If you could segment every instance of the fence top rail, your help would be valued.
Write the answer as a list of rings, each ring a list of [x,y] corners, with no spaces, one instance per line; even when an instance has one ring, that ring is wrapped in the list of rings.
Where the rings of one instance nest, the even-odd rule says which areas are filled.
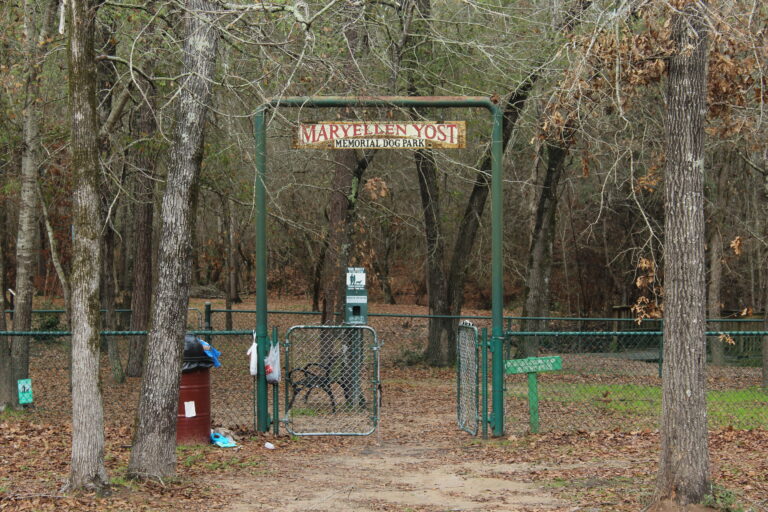
[[[662,336],[664,331],[504,331],[507,336],[550,336],[554,337],[565,336]],[[763,336],[768,335],[768,331],[744,331],[738,330],[736,331],[709,331],[705,332],[705,336],[718,336],[722,335],[737,336]]]
[[[573,336],[662,336],[664,331],[505,331],[504,335],[512,337],[529,336],[548,336],[552,337]],[[21,337],[30,336],[56,336],[63,337],[72,335],[72,331],[0,331],[0,336],[17,336]],[[185,334],[202,335],[253,335],[254,330],[187,330]],[[719,336],[723,335],[734,336],[768,336],[768,330],[756,331],[706,331],[705,336]],[[101,331],[100,336],[142,336],[149,335],[148,331]],[[338,328],[371,327],[367,326],[343,326],[319,325],[305,325],[295,326],[291,328],[325,328],[329,329]]]
[[[33,309],[30,313],[39,314],[62,314],[66,313],[66,310],[62,309]],[[133,309],[119,308],[112,310],[116,313],[125,313],[132,312]],[[12,309],[7,309],[3,311],[7,314],[14,314],[16,310]],[[191,307],[186,309],[189,311],[200,311],[199,308]],[[101,309],[100,312],[106,312],[106,309]]]
[[[72,331],[0,331],[0,336],[15,336],[24,337],[29,336],[33,337],[42,336],[52,336],[63,337],[72,335]],[[199,335],[253,335],[253,330],[224,330],[220,331],[210,330],[190,330],[185,332],[186,334]],[[100,336],[144,336],[149,334],[148,331],[101,331]]]
[[[419,314],[383,313],[373,313],[369,311],[368,316],[373,317],[417,318],[441,318],[470,319],[488,320],[492,319],[491,315],[441,315]],[[637,323],[636,319],[628,318],[583,318],[561,317],[531,317],[503,316],[504,320],[538,320],[561,321],[577,321],[630,322]],[[306,315],[314,315],[318,316],[323,313],[316,311],[280,310],[268,310],[267,314]],[[254,309],[239,309],[235,310],[231,309],[211,309],[210,313],[243,313],[254,314],[258,311]],[[643,322],[652,322],[661,321],[661,319],[650,319]],[[341,315],[341,312],[337,312],[336,315]]]

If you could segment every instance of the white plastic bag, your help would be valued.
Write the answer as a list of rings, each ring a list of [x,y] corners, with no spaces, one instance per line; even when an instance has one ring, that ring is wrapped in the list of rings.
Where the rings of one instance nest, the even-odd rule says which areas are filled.
[[[254,330],[253,337],[253,342],[250,348],[247,353],[250,357],[250,373],[252,376],[256,376],[258,372],[258,350],[256,340],[256,334]]]
[[[266,379],[268,383],[277,384],[280,380],[280,353],[279,344],[274,344],[270,349],[269,353],[265,359],[265,369]]]

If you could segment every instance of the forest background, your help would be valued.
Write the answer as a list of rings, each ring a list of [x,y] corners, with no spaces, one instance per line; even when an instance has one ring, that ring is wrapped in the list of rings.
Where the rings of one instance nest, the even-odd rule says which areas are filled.
[[[663,2],[470,2],[413,0],[409,1],[250,4],[212,2],[219,37],[195,212],[193,285],[224,293],[230,303],[253,291],[254,244],[252,113],[269,97],[321,95],[468,95],[493,97],[505,110],[504,210],[505,304],[527,316],[613,316],[615,307],[634,306],[635,316],[660,317],[663,305],[663,203],[660,191],[664,161],[662,86],[670,50],[670,5]],[[340,269],[348,265],[367,267],[372,301],[428,303],[435,314],[458,314],[462,305],[489,306],[488,153],[489,122],[482,113],[461,110],[399,111],[394,108],[356,112],[276,109],[269,123],[268,254],[270,293],[301,295],[330,322],[341,301]],[[160,235],[158,215],[183,72],[181,58],[183,2],[101,2],[95,27],[98,95],[103,307],[134,309],[137,329],[146,323]],[[2,92],[0,99],[0,238],[4,309],[15,299],[6,290],[27,296],[26,281],[39,296],[68,298],[67,274],[72,258],[72,182],[67,115],[63,14],[58,1],[5,2],[0,12]],[[709,318],[764,310],[768,285],[766,261],[766,129],[765,122],[766,8],[758,2],[742,1],[711,5],[706,163],[706,188]],[[426,152],[317,152],[290,148],[295,123],[352,117],[367,119],[467,119],[467,149]],[[453,329],[435,320],[429,346]],[[447,357],[432,350],[432,362],[445,363]]]

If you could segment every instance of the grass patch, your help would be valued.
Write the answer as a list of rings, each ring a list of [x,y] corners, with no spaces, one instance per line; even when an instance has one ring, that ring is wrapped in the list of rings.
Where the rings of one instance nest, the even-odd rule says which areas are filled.
[[[25,409],[21,408],[18,409],[6,407],[5,409],[0,410],[0,421],[3,421],[13,419],[18,419],[22,418],[26,415],[27,411]]]
[[[715,484],[712,489],[712,493],[706,496],[702,504],[708,506],[715,508],[723,512],[744,512],[747,510],[740,502],[739,498],[736,493],[724,487]]]
[[[582,402],[590,406],[627,415],[633,415],[647,417],[659,417],[661,410],[661,388],[657,386],[645,386],[633,384],[591,384],[544,382],[539,385],[539,399],[541,403],[551,402],[570,403]],[[737,390],[714,390],[707,393],[708,416],[711,427],[730,426],[740,429],[768,428],[768,392],[758,387]],[[509,389],[509,396],[527,399],[527,386],[521,384]]]

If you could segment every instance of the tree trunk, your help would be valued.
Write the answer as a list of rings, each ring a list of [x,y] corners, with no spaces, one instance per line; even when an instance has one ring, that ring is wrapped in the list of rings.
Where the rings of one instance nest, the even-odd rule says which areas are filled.
[[[433,366],[447,366],[455,362],[455,335],[458,319],[449,317],[453,313],[449,292],[450,283],[446,273],[446,242],[443,228],[440,222],[440,193],[437,177],[437,169],[433,152],[429,150],[419,150],[414,153],[414,164],[418,179],[421,203],[424,219],[427,294],[430,317],[428,321],[428,339],[424,357],[426,362]],[[408,93],[414,96],[434,94],[434,87],[427,73],[423,71],[432,58],[432,42],[429,36],[430,28],[431,4],[430,0],[410,0],[404,7],[408,21],[404,40],[403,67],[408,70],[406,74]],[[419,114],[424,115],[426,111],[420,108]]]
[[[343,310],[345,306],[345,274],[352,248],[352,229],[356,214],[357,199],[361,188],[363,174],[374,154],[363,150],[359,158],[357,150],[333,151],[334,169],[328,208],[328,227],[319,298],[322,303],[322,314],[321,319],[323,324],[342,324],[344,320]],[[363,24],[363,7],[350,4],[344,8],[343,17],[344,35],[349,51],[343,66],[344,72],[352,87],[361,82],[360,72],[356,60],[368,50],[368,43]]]
[[[222,193],[221,197],[223,208],[224,221],[226,226],[225,240],[226,248],[227,279],[225,309],[228,309],[225,318],[225,330],[233,330],[233,313],[231,312],[233,304],[241,302],[238,289],[238,268],[235,232],[236,227],[231,200]]]
[[[762,357],[762,387],[768,390],[768,336],[763,336],[761,347]],[[768,331],[768,279],[766,277],[764,287],[764,301],[763,305],[764,311],[763,331]],[[764,204],[768,205],[768,174],[763,176],[763,198],[765,202]],[[763,155],[763,167],[768,169],[768,149],[765,149]]]
[[[114,224],[114,215],[116,205],[120,192],[120,188],[111,186],[113,181],[108,177],[112,172],[107,163],[103,172],[104,177],[99,188],[102,212],[102,216],[105,220],[104,233],[102,240],[101,292],[100,297],[101,307],[105,312],[103,326],[112,332],[117,327],[115,308],[117,294],[114,269],[115,261],[115,249],[117,242]],[[113,91],[117,78],[116,70],[112,62],[104,58],[97,63],[97,79],[98,83],[97,96],[100,126],[105,125],[112,113]],[[98,38],[98,46],[104,55],[113,56],[117,54],[117,42],[113,35],[114,30],[106,20],[95,25]],[[106,343],[113,381],[121,384],[125,378],[119,352],[118,341],[115,336],[107,336]],[[111,144],[107,135],[100,139],[100,149],[103,162],[110,162]]]
[[[661,435],[661,448],[656,498],[684,505],[701,502],[710,489],[707,439],[705,314],[704,193],[703,144],[707,89],[707,27],[705,2],[688,2],[682,10],[672,14],[672,35],[678,51],[670,58],[666,96],[667,101],[666,130],[667,150],[664,183],[665,196],[664,313],[664,354]]]
[[[176,421],[182,348],[185,333],[192,258],[192,242],[197,185],[203,151],[203,137],[207,106],[210,100],[218,34],[212,13],[216,6],[208,0],[186,0],[186,34],[184,48],[184,70],[186,74],[178,100],[177,122],[169,158],[167,184],[163,199],[161,235],[163,242],[160,246],[156,298],[153,307],[138,413],[138,423],[130,458],[128,471],[131,476],[138,478],[166,478],[175,474],[176,453],[175,448]]]
[[[568,151],[566,146],[567,142],[547,140],[545,144],[547,156],[547,167],[535,215],[535,221],[530,245],[525,287],[525,300],[522,312],[522,317],[548,317],[550,310],[550,278],[552,266],[552,258],[558,200],[558,187],[563,172]],[[534,336],[524,338],[521,357],[537,357],[539,349],[539,338]],[[522,324],[522,331],[530,332],[546,330],[546,321],[525,319]]]
[[[70,300],[71,293],[68,280],[61,262],[59,254],[58,246],[53,229],[51,225],[45,201],[40,188],[39,183],[37,183],[37,190],[38,198],[43,216],[44,223],[46,230],[47,238],[51,254],[51,258],[59,280],[62,290],[65,314],[64,325],[67,329],[70,324],[71,309]]]
[[[35,259],[37,252],[37,179],[41,147],[39,132],[38,108],[36,100],[40,95],[40,82],[39,77],[42,65],[42,54],[38,44],[39,38],[37,24],[36,2],[32,0],[24,0],[24,23],[26,64],[25,75],[25,89],[23,133],[24,142],[21,163],[21,185],[16,253],[16,276],[13,325],[15,331],[29,331],[31,327],[32,298],[34,293],[33,280]],[[12,344],[12,355],[13,381],[29,377],[29,337],[14,337]]]
[[[100,306],[105,312],[103,325],[106,330],[112,331],[116,330],[115,299],[116,295],[113,275],[116,239],[114,229],[108,221],[102,240],[102,260]],[[125,376],[120,356],[117,336],[107,336],[106,342],[112,378],[115,383],[121,383],[125,381]],[[102,193],[105,188],[102,184]]]
[[[720,299],[722,272],[723,244],[722,236],[720,230],[720,226],[712,223],[711,227],[711,231],[708,244],[709,248],[709,278],[707,298],[707,317],[710,319],[719,319],[721,314]],[[725,362],[724,345],[718,336],[711,336],[708,341],[710,349],[712,366],[723,366]],[[720,330],[719,324],[713,324],[713,330]]]
[[[354,221],[356,202],[365,165],[359,165],[355,150],[334,151],[335,170],[331,186],[331,196],[328,209],[328,224],[327,244],[323,264],[321,292],[322,312],[322,324],[341,325],[344,321],[345,287],[345,273],[348,265],[352,241],[351,228]]]
[[[98,117],[96,109],[96,74],[94,54],[94,25],[99,2],[95,0],[69,0],[70,12],[69,67],[69,85],[72,165],[75,188],[73,195],[73,215],[74,233],[71,281],[72,291],[72,445],[71,471],[66,486],[67,490],[85,489],[100,492],[108,488],[108,479],[104,464],[104,425],[101,393],[99,385],[100,275],[101,256],[100,243],[99,181],[100,175],[97,134],[98,130]]]
[[[443,318],[451,314],[447,293],[448,284],[445,278],[445,242],[440,224],[440,202],[434,157],[432,152],[419,150],[415,154],[415,160],[424,219],[426,243],[427,290],[430,315],[429,322],[428,341],[425,357],[426,362],[433,366],[446,366],[452,364],[455,359],[455,332],[458,320],[453,318]]]
[[[137,108],[132,128],[135,138],[145,140],[132,148],[131,157],[134,167],[138,171],[135,175],[135,228],[133,252],[133,268],[130,329],[134,331],[145,331],[148,327],[152,295],[153,274],[152,270],[153,254],[153,230],[155,174],[155,165],[157,153],[152,144],[156,131],[154,112],[156,93],[149,83],[142,96],[144,99]],[[132,336],[130,340],[126,375],[130,377],[141,377],[147,340],[147,336]]]
[[[6,329],[6,316],[5,312],[7,307],[5,292],[5,257],[4,253],[5,235],[5,209],[0,209],[0,413],[8,407],[17,407],[17,389],[14,382],[11,364],[11,349],[10,340],[2,334]]]
[[[231,303],[240,303],[238,275],[239,271],[239,264],[237,256],[237,226],[233,205],[230,199],[226,199],[228,208],[227,223],[228,238],[227,253],[228,277],[228,296]]]
[[[768,335],[762,337],[761,351],[762,353],[762,385],[763,389],[768,390]],[[768,331],[768,284],[766,282],[764,294],[764,306],[763,331]]]

